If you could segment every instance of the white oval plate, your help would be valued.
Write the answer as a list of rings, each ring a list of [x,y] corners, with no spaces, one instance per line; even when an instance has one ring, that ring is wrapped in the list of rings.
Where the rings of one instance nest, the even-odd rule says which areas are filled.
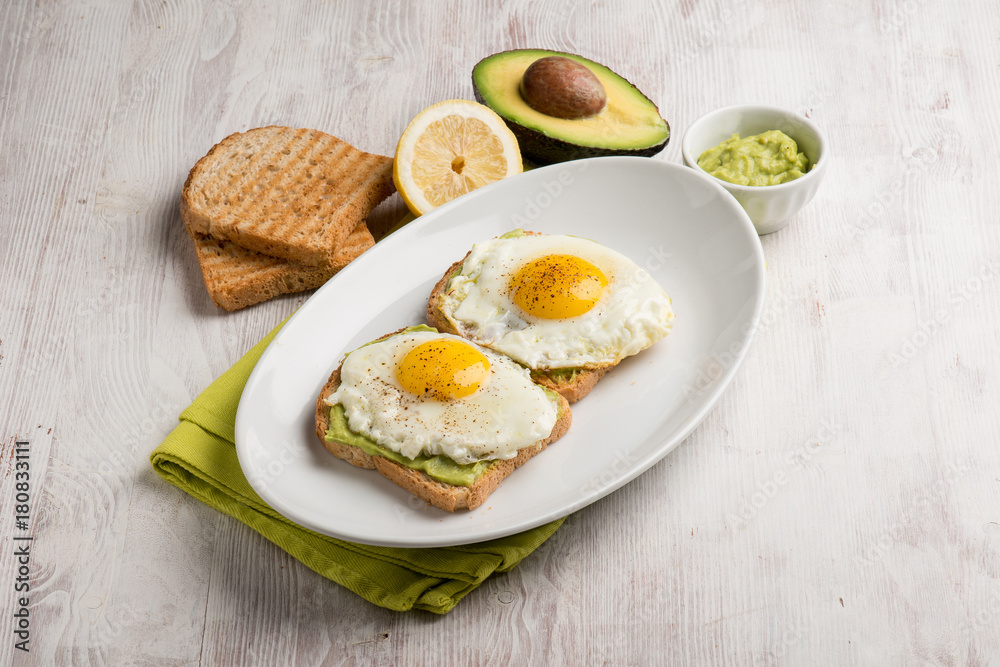
[[[593,502],[637,477],[678,445],[706,415],[735,374],[751,343],[764,305],[765,265],[759,238],[744,210],[714,179],[689,168],[649,158],[613,157],[582,160],[536,169],[480,189],[419,218],[378,243],[322,287],[292,316],[260,358],[243,392],[236,420],[236,444],[241,467],[260,497],[282,515],[314,531],[349,541],[386,546],[425,547],[473,543],[516,533],[562,517]],[[374,471],[356,468],[330,455],[315,436],[314,415],[317,394],[346,351],[403,326],[423,323],[427,296],[448,266],[465,255],[473,244],[519,227],[546,233],[565,233],[593,239],[628,256],[649,271],[672,298],[677,317],[670,336],[609,372],[586,398],[572,406],[573,422],[570,432],[508,477],[479,509],[449,513],[426,505]]]

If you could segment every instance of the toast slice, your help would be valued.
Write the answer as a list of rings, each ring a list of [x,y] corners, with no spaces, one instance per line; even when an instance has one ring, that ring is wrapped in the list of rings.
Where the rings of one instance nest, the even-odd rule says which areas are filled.
[[[617,364],[592,369],[578,368],[565,371],[559,370],[554,371],[530,369],[532,380],[558,393],[570,403],[574,403],[588,394],[602,377]],[[464,334],[453,326],[440,310],[438,306],[439,299],[453,276],[460,271],[465,258],[449,266],[441,279],[437,282],[430,295],[426,311],[426,320],[428,325],[442,332],[463,336]]]
[[[365,223],[360,223],[339,247],[330,264],[322,266],[308,266],[245,249],[229,241],[220,240],[193,230],[187,225],[185,226],[194,243],[195,251],[207,291],[216,305],[230,311],[256,304],[279,295],[293,293],[319,287],[356,257],[374,245],[374,240]]]
[[[340,442],[327,440],[326,434],[330,426],[330,407],[325,400],[339,388],[341,367],[337,367],[321,390],[316,403],[316,433],[323,445],[331,454],[358,467],[375,470],[402,488],[432,505],[446,511],[453,512],[460,509],[474,509],[480,506],[499,484],[528,460],[542,451],[550,444],[564,435],[571,425],[572,417],[568,403],[562,397],[559,409],[559,417],[548,437],[533,445],[520,449],[516,458],[495,461],[471,486],[456,486],[436,480],[421,471],[406,466],[381,456],[372,456],[356,446]],[[381,339],[394,335],[397,331],[382,337]]]
[[[335,137],[316,130],[269,126],[230,135],[212,148],[190,171],[182,191],[181,212],[186,224],[195,232],[233,243],[243,248],[310,266],[336,266],[338,248],[377,205],[394,191],[392,179],[392,158],[363,152]]]

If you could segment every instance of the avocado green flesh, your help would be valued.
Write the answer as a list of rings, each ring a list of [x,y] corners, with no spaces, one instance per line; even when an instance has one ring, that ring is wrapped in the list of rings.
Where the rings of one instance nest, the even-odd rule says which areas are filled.
[[[473,70],[473,83],[477,99],[497,112],[507,123],[517,137],[523,153],[534,161],[547,162],[602,155],[655,154],[665,146],[669,138],[669,126],[660,116],[656,106],[629,82],[606,67],[574,54],[543,50],[513,50],[493,55],[479,62]],[[525,70],[539,58],[558,55],[570,58],[589,68],[600,80],[606,91],[608,100],[606,109],[589,118],[565,119],[548,116],[530,107],[521,96],[519,86]]]
[[[326,433],[326,439],[358,447],[371,456],[381,456],[410,468],[422,471],[434,479],[455,486],[471,486],[478,477],[489,469],[491,462],[483,461],[470,464],[459,464],[444,455],[428,456],[421,455],[411,459],[380,445],[349,429],[344,409],[341,404],[336,404],[331,407],[329,428]]]
[[[548,377],[554,382],[558,384],[568,384],[573,382],[578,374],[582,369],[573,367],[571,368],[561,368],[547,369],[536,371],[532,371],[533,374],[543,375]]]
[[[808,170],[809,162],[804,153],[798,151],[796,141],[777,129],[762,133],[742,138],[736,133],[729,139],[701,154],[698,159],[698,166],[712,176],[736,185],[759,186],[777,185],[801,177]]]

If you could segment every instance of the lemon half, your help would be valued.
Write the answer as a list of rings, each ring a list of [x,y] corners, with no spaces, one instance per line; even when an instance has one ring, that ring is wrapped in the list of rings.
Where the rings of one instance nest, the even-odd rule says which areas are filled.
[[[441,102],[422,110],[409,124],[398,142],[393,163],[393,178],[397,189],[413,215],[421,215],[470,191],[509,176],[522,172],[523,168],[520,152],[515,136],[497,114],[487,107],[472,101],[455,99]]]

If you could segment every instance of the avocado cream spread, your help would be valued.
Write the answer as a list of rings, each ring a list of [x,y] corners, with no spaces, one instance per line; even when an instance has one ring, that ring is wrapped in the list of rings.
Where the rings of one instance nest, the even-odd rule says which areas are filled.
[[[337,404],[331,407],[330,426],[326,434],[326,439],[358,447],[371,456],[380,456],[414,469],[421,470],[434,479],[455,486],[470,486],[482,474],[487,471],[491,463],[490,461],[482,461],[469,464],[459,464],[444,455],[428,456],[421,455],[411,459],[380,445],[349,429],[343,405]]]
[[[698,159],[698,166],[711,175],[722,180],[738,185],[763,186],[780,184],[799,178],[808,170],[809,161],[803,152],[799,152],[795,141],[781,131],[772,130],[763,133],[742,138],[737,134],[715,147],[705,151]]]
[[[562,384],[569,384],[575,381],[577,376],[583,369],[574,367],[568,368],[561,368],[537,370],[532,370],[531,372],[533,379],[547,376],[554,382]]]

